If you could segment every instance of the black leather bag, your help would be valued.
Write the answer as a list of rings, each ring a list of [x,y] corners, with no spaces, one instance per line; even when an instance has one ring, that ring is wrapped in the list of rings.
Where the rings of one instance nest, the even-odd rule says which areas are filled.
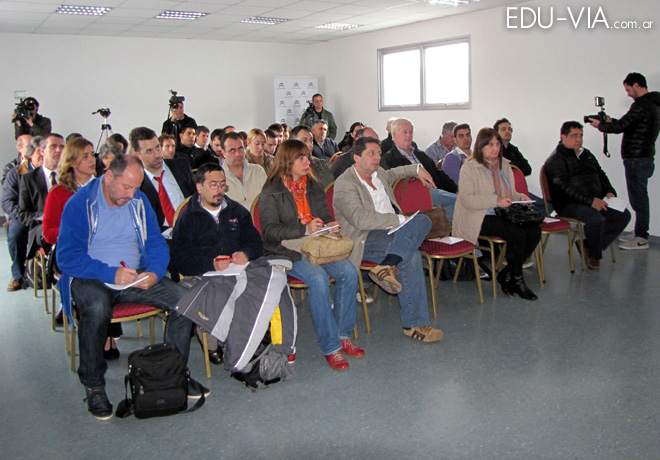
[[[544,218],[536,205],[531,203],[514,203],[507,207],[499,207],[495,208],[496,215],[514,224],[522,226],[532,226],[541,224],[543,222]]]

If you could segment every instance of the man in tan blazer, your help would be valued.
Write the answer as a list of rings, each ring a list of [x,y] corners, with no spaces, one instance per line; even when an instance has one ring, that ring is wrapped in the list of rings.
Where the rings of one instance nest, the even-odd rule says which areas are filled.
[[[401,310],[400,315],[404,334],[417,340],[428,342],[440,341],[443,337],[443,332],[430,326],[426,289],[419,246],[431,229],[431,220],[426,216],[420,214],[411,219],[405,219],[391,189],[395,180],[416,176],[429,187],[436,187],[430,175],[421,165],[411,165],[385,170],[379,166],[381,153],[379,139],[364,136],[354,143],[354,165],[345,171],[335,182],[333,203],[336,219],[342,223],[342,233],[352,238],[355,244],[349,260],[358,268],[363,259],[378,263],[370,273],[371,279],[390,294],[398,294]],[[405,222],[407,223],[391,234],[387,234],[389,229],[395,228]]]

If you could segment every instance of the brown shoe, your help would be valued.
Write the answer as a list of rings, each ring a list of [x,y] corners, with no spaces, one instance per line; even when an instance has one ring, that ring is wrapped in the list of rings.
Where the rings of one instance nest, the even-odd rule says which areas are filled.
[[[600,260],[596,259],[593,257],[589,256],[587,259],[587,264],[588,268],[594,270],[598,270],[600,267]]]
[[[10,282],[7,287],[7,291],[12,292],[14,292],[22,289],[22,279],[18,280],[12,278]]]
[[[444,337],[444,333],[440,330],[427,325],[427,326],[414,327],[409,329],[402,329],[405,335],[414,339],[427,343],[441,341]]]
[[[399,273],[397,267],[386,265],[379,265],[372,268],[368,276],[379,286],[390,294],[395,295],[401,292],[403,286],[396,280],[396,276]]]

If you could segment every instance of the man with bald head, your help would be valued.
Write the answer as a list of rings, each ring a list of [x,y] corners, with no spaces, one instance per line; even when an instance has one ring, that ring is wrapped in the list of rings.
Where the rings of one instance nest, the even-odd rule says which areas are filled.
[[[114,305],[118,303],[136,303],[150,305],[169,312],[164,337],[164,342],[174,344],[187,362],[192,328],[192,322],[176,313],[175,306],[185,290],[165,276],[169,260],[169,250],[148,199],[139,189],[144,177],[143,164],[136,156],[120,155],[113,160],[104,176],[94,179],[72,196],[64,210],[57,247],[57,262],[63,273],[61,287],[63,308],[67,315],[71,315],[71,301],[75,301],[79,320],[78,329],[80,360],[78,375],[85,388],[88,410],[95,419],[104,420],[112,418],[113,408],[106,395],[104,375],[107,369],[103,351]],[[131,287],[121,290],[112,289],[108,284],[126,285],[136,283]],[[202,397],[193,394],[189,391],[189,397]]]

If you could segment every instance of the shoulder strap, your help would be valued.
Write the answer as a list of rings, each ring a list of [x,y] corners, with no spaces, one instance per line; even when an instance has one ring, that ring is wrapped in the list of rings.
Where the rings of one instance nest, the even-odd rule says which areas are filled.
[[[125,418],[133,414],[133,402],[129,395],[129,388],[130,382],[128,374],[125,377],[125,399],[121,401],[117,407],[116,411],[115,416],[119,418]]]

